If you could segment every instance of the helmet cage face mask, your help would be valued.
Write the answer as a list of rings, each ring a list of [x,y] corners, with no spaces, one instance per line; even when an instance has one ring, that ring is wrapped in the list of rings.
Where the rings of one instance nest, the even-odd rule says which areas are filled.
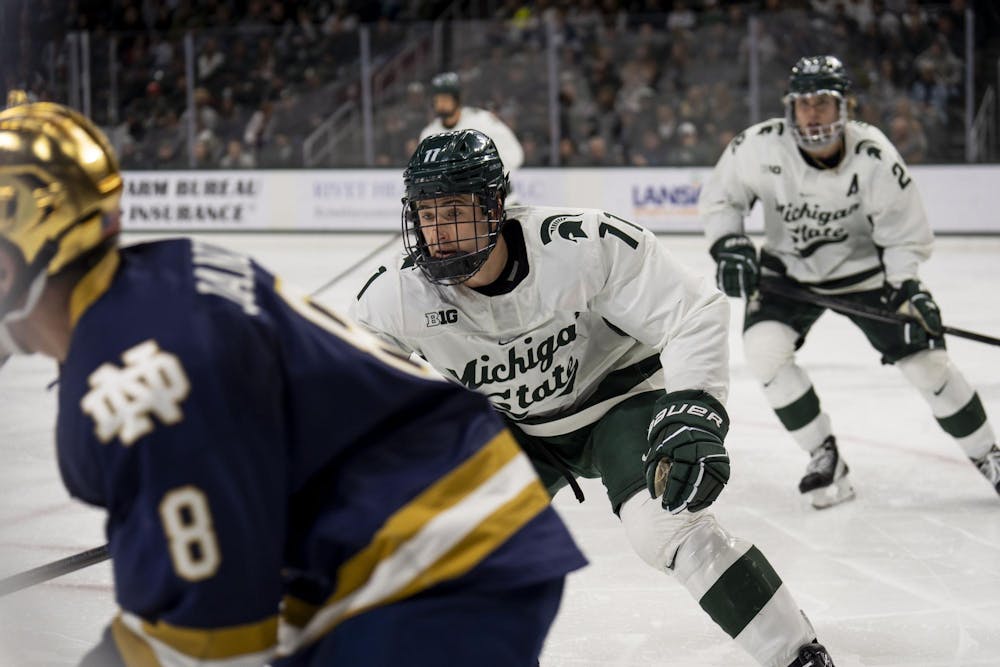
[[[481,193],[439,193],[413,199],[403,198],[402,224],[406,249],[430,283],[443,285],[456,285],[466,282],[480,270],[495,247],[504,216],[503,193],[498,189],[488,189]]]
[[[834,55],[816,55],[800,58],[791,69],[788,81],[788,92],[783,98],[786,114],[786,121],[798,146],[805,150],[819,150],[831,146],[843,136],[848,120],[847,96],[851,87],[851,81],[842,62]],[[801,128],[796,121],[795,106],[797,101],[820,95],[830,95],[838,101],[838,117],[832,122],[821,126]]]
[[[504,201],[510,186],[495,144],[488,136],[475,130],[461,130],[428,136],[419,144],[403,174],[405,193],[401,218],[405,246],[410,257],[432,284],[455,285],[465,282],[480,270],[495,246],[505,217]]]
[[[831,146],[843,136],[848,119],[847,100],[838,90],[824,89],[803,93],[788,93],[783,98],[786,114],[786,121],[798,146],[805,150],[819,150]],[[838,107],[838,117],[833,123],[809,127],[800,127],[797,121],[795,111],[795,103],[800,100],[818,97],[825,95],[835,99]]]

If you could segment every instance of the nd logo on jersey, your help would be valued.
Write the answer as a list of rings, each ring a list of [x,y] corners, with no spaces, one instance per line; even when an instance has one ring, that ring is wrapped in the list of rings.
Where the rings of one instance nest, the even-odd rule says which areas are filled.
[[[81,409],[95,420],[95,435],[105,444],[117,436],[126,447],[153,430],[152,414],[165,424],[177,424],[183,417],[180,405],[188,395],[191,386],[177,357],[159,349],[155,341],[149,339],[123,353],[124,366],[120,368],[110,364],[103,364],[88,377],[91,389],[81,401]]]

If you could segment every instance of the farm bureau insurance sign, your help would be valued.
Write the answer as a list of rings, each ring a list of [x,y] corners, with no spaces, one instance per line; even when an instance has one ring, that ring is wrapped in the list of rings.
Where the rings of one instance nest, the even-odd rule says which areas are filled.
[[[148,171],[126,172],[122,208],[126,231],[397,231],[401,221],[402,171],[398,169],[335,170]],[[702,232],[696,206],[701,187],[712,171],[708,168],[669,168],[565,169],[525,168],[513,176],[514,193],[522,203],[542,205],[587,207],[605,210],[660,232]],[[1000,177],[1000,168],[993,166],[955,166],[916,166],[910,169],[919,188],[933,229],[938,232],[1000,233],[998,214],[979,203],[992,200],[991,192]],[[762,231],[761,213],[758,206],[746,222],[748,231]]]
[[[265,179],[262,174],[255,172],[193,172],[130,172],[125,175],[125,188],[122,200],[123,219],[126,228],[147,229],[174,228],[197,229],[267,228],[269,224],[258,215],[260,199],[265,188]]]
[[[327,231],[366,231],[398,228],[400,216],[401,172],[394,170],[289,170],[275,171],[242,170],[238,171],[139,171],[126,173],[122,206],[125,229],[135,231]]]

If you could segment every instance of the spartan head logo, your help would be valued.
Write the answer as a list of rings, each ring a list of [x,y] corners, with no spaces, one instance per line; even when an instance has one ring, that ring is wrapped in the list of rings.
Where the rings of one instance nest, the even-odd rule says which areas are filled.
[[[560,215],[551,216],[542,221],[540,235],[544,246],[552,241],[555,234],[569,241],[576,243],[579,238],[588,238],[586,234],[582,229],[582,214],[558,214]]]

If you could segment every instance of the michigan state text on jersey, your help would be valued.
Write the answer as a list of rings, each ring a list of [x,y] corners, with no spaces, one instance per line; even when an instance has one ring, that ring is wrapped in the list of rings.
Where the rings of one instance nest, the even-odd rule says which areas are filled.
[[[861,305],[915,316],[910,324],[889,323],[851,316],[886,363],[895,364],[924,398],[942,429],[952,436],[982,474],[1000,493],[1000,451],[980,398],[948,357],[941,328],[940,309],[918,277],[918,266],[930,256],[934,240],[915,182],[896,149],[879,129],[849,118],[851,84],[841,60],[831,56],[813,56],[800,59],[791,70],[785,99],[786,115],[750,127],[731,140],[702,191],[699,207],[711,253],[718,263],[718,283],[729,295],[747,297],[743,339],[747,361],[780,421],[811,458],[798,489],[819,509],[853,498],[854,491],[826,414],[807,374],[796,362],[795,353],[824,308],[811,303],[801,303],[767,290],[767,284],[801,287]],[[759,257],[751,240],[744,234],[743,219],[758,201],[763,210],[765,234]]]
[[[715,501],[729,477],[729,461],[723,441],[729,426],[724,404],[728,388],[728,303],[711,284],[680,265],[647,230],[607,212],[573,207],[506,207],[507,177],[494,143],[480,132],[465,130],[431,136],[420,143],[403,175],[406,188],[403,216],[406,252],[391,266],[381,268],[362,289],[354,311],[361,323],[408,352],[418,354],[448,378],[485,394],[504,418],[552,493],[570,485],[582,500],[576,477],[601,478],[633,549],[656,570],[675,575],[711,618],[763,666],[805,665],[825,652],[788,589],[756,547],[727,533],[706,509]]]

